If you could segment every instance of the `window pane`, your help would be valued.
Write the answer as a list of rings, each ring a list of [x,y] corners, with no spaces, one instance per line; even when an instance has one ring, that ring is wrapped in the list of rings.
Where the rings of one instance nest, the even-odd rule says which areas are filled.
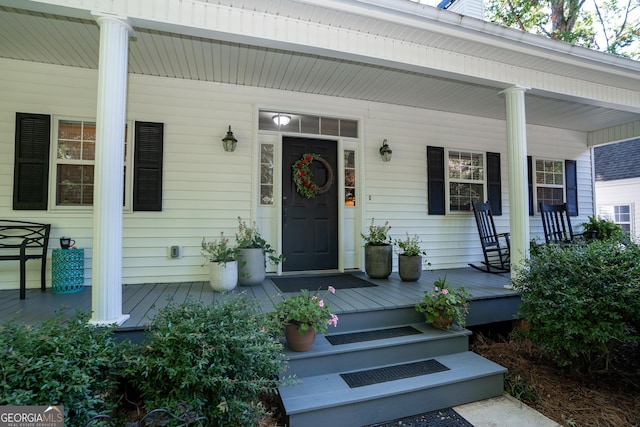
[[[339,121],[336,119],[326,118],[322,117],[321,120],[321,135],[332,135],[339,136],[338,125]]]
[[[319,124],[320,122],[320,118],[316,116],[301,116],[301,132],[304,133],[315,134],[319,134],[320,130]]]
[[[562,161],[548,160],[536,160],[535,164],[536,166],[536,183],[540,184],[559,185],[564,185],[564,174],[563,163]]]
[[[260,196],[260,203],[264,205],[272,205],[273,203],[273,186],[271,185],[261,185],[260,188],[261,193]]]
[[[537,187],[537,200],[538,204],[541,203],[553,205],[558,205],[564,203],[563,194],[564,190],[561,188]]]
[[[344,188],[345,196],[345,206],[356,206],[356,185],[355,162],[355,150],[344,150],[345,166],[344,172],[345,178],[345,190]]]
[[[265,205],[272,205],[274,200],[273,197],[273,186],[274,178],[273,180],[274,144],[261,144],[260,167],[260,204]]]
[[[73,159],[80,159],[81,147],[81,141],[65,141],[61,140],[58,145],[57,156],[58,159],[64,159],[68,160]]]
[[[81,140],[82,130],[82,123],[74,121],[61,121],[59,124],[59,139],[76,140]]]
[[[58,165],[58,181],[56,199],[57,205],[93,205],[93,171],[94,167],[91,165]]]
[[[450,196],[450,211],[472,211],[472,202],[481,202],[483,198],[483,184],[457,183],[453,182],[449,184]]]
[[[347,168],[354,168],[355,166],[355,152],[352,150],[345,150],[344,154],[345,166]]]
[[[271,144],[261,144],[261,163],[268,164],[272,163],[274,154],[273,153],[274,146]]]
[[[630,206],[628,205],[620,205],[614,207],[615,217],[615,222],[618,223],[629,223],[630,221]]]
[[[347,137],[358,138],[358,125],[357,127],[358,122],[354,120],[346,120],[342,119],[340,122],[340,136]]]
[[[261,166],[261,175],[260,173],[261,179],[261,184],[272,184],[273,182],[273,170],[272,166],[264,164],[262,165]]]

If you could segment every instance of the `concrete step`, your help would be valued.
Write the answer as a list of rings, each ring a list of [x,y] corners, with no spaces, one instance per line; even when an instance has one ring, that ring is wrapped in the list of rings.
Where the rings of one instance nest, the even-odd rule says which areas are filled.
[[[503,377],[506,369],[471,352],[464,351],[456,353],[412,360],[403,363],[434,359],[450,370],[359,387],[350,388],[339,374],[347,372],[338,370],[331,373],[309,376],[300,376],[300,383],[296,385],[281,387],[280,392],[290,427],[312,427],[316,426],[347,427],[361,426],[390,420],[428,411],[459,405],[502,395],[503,391]],[[363,354],[361,360],[369,358]]]
[[[317,335],[313,348],[307,352],[293,352],[286,349],[285,354],[289,362],[288,375],[310,376],[361,369],[376,366],[404,362],[421,358],[427,358],[447,354],[468,351],[468,336],[472,333],[465,329],[458,328],[447,331],[436,329],[423,322],[409,325],[401,325],[413,328],[418,334],[337,345],[332,345],[324,335]],[[392,328],[378,328],[374,330],[388,330]],[[330,336],[338,336],[344,334],[330,334]],[[359,332],[367,332],[372,330],[367,329]]]

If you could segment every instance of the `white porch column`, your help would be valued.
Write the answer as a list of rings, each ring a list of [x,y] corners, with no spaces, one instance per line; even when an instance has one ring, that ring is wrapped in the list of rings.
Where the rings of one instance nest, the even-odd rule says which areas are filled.
[[[529,258],[529,220],[528,197],[527,150],[525,103],[525,96],[526,88],[516,86],[502,91],[506,99],[506,117],[509,175],[510,225],[510,257],[513,276],[515,268],[521,265],[521,260]]]
[[[100,27],[99,67],[98,80],[94,182],[94,201],[92,271],[92,317],[90,323],[100,325],[114,324],[122,325],[130,316],[122,313],[122,234],[124,134],[125,130],[126,92],[128,65],[128,40],[131,29],[125,19],[106,15],[97,15],[97,21]]]

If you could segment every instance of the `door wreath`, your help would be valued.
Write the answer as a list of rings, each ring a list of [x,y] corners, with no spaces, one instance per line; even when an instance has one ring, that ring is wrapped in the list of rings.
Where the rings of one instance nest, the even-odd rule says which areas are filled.
[[[293,174],[293,180],[299,193],[307,198],[312,198],[319,194],[327,192],[333,183],[334,179],[334,173],[329,163],[322,157],[315,153],[305,153],[301,159],[292,164]],[[315,160],[320,161],[327,171],[327,179],[325,184],[319,187],[312,179],[312,173],[310,168],[311,164]]]

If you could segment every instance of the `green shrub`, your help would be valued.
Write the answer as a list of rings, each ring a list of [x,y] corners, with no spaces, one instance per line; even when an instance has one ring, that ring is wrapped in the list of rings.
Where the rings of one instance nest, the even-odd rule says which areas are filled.
[[[521,313],[529,322],[528,336],[553,360],[560,366],[566,366],[577,372],[588,373],[605,372],[611,368],[610,363],[613,351],[621,344],[639,342],[638,329],[640,322],[640,248],[635,244],[623,245],[612,240],[596,240],[587,245],[572,245],[565,247],[554,245],[540,245],[535,254],[513,278],[513,286],[522,296]]]
[[[190,411],[209,417],[210,425],[254,426],[264,411],[259,402],[259,394],[276,391],[279,375],[284,371],[282,345],[263,328],[264,317],[257,309],[256,302],[243,295],[223,298],[222,302],[206,306],[200,303],[188,302],[181,305],[171,305],[161,311],[154,319],[146,340],[132,360],[127,374],[128,380],[138,387],[146,409],[165,408],[176,414],[181,404],[186,404]]]
[[[61,313],[35,327],[15,322],[0,326],[0,405],[64,405],[65,419],[68,426],[83,426],[92,416],[108,413],[117,406],[120,395],[114,392],[117,386],[122,360],[128,345],[115,342],[112,336],[113,328],[98,328],[87,324],[90,314],[79,314],[67,321]]]

